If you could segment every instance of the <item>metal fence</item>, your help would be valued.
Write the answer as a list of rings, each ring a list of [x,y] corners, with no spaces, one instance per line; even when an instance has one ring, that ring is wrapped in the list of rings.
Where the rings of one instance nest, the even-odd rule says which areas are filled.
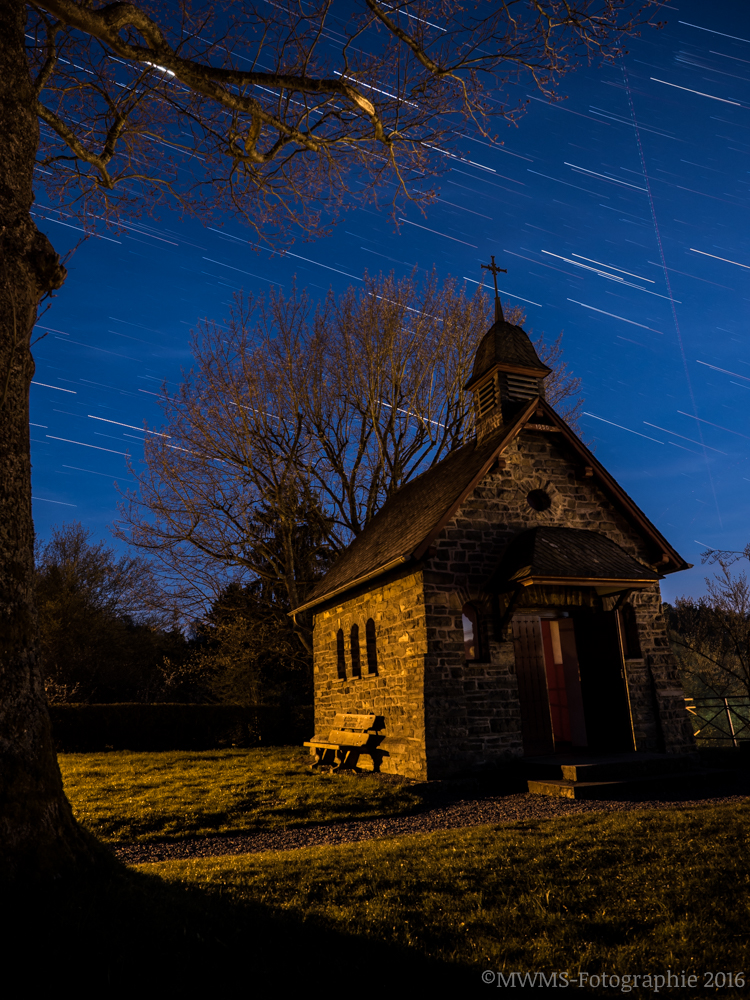
[[[694,735],[698,741],[702,741],[717,745],[730,745],[739,746],[740,741],[750,740],[750,698],[738,696],[725,698],[715,697],[685,698],[687,712],[693,717]]]

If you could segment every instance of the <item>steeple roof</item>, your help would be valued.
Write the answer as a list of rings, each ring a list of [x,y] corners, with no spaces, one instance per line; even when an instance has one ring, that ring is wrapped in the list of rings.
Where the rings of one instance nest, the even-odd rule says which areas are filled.
[[[533,345],[525,331],[521,327],[509,323],[502,319],[498,319],[484,336],[477,349],[475,357],[472,376],[465,388],[470,389],[494,368],[545,378],[552,370],[540,360]]]

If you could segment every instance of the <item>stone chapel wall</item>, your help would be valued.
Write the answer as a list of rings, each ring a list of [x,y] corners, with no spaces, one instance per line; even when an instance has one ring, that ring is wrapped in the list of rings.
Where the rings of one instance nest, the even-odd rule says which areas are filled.
[[[486,654],[481,661],[466,663],[461,618],[464,593],[431,591],[427,605],[428,655],[425,662],[425,704],[426,744],[429,778],[440,778],[478,765],[499,763],[523,756],[513,642],[495,642],[490,637],[487,614],[483,615],[482,644]],[[474,600],[475,605],[482,611],[481,602]]]
[[[416,779],[426,778],[423,665],[426,651],[425,611],[421,570],[377,586],[315,615],[313,639],[314,653],[315,733],[323,736],[332,726],[336,713],[372,713],[383,717],[385,722],[381,771]],[[377,658],[377,674],[367,673],[366,624],[368,619],[374,620]],[[358,624],[361,650],[361,677],[352,677],[351,627]],[[346,679],[339,678],[338,671],[337,633],[340,628],[344,632]],[[371,766],[370,757],[362,755],[358,765],[365,769]]]
[[[695,749],[692,726],[685,708],[684,693],[680,679],[677,661],[669,645],[666,622],[661,612],[661,598],[658,586],[632,595],[631,602],[634,608],[642,657],[638,660],[626,660],[636,736],[637,749],[659,752],[687,752]]]
[[[428,654],[425,661],[425,731],[430,770],[454,769],[521,755],[520,726],[512,643],[493,643],[485,636],[486,663],[465,662],[460,610],[469,601],[482,612],[486,630],[491,629],[491,597],[482,589],[494,572],[509,541],[520,532],[540,525],[598,530],[646,565],[653,556],[637,531],[615,507],[580,462],[568,457],[557,444],[554,433],[525,430],[506,450],[503,462],[485,477],[438,536],[424,570]],[[661,718],[661,749],[675,753],[693,748],[675,660],[670,650],[660,608],[658,586],[633,596],[643,660],[628,663],[629,684],[635,711],[637,750],[656,750],[659,739],[650,675],[654,677]],[[530,490],[545,490],[552,502],[548,511],[535,511],[525,500]]]

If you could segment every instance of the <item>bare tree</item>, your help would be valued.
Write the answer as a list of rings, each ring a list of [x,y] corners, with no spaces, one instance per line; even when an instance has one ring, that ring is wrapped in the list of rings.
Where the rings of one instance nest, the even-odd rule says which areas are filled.
[[[230,317],[220,325],[204,322],[192,341],[196,364],[173,396],[162,389],[166,424],[145,443],[145,471],[131,470],[140,483],[122,508],[118,536],[158,555],[175,584],[175,599],[196,615],[232,572],[244,580],[260,579],[284,592],[283,613],[299,605],[332,558],[358,535],[391,494],[465,441],[473,431],[471,395],[465,391],[479,340],[491,323],[487,298],[480,289],[471,298],[451,279],[439,280],[435,272],[426,279],[364,276],[363,286],[313,306],[306,295],[273,293],[268,302],[239,296]],[[551,403],[570,403],[580,386],[563,365],[559,339],[551,348],[537,341],[543,359],[558,366],[549,378]],[[310,623],[301,618],[295,622],[302,644],[311,650]],[[524,322],[523,311],[508,304],[506,314],[511,322]],[[190,566],[191,586],[186,589],[184,565]]]
[[[394,490],[460,442],[466,409],[464,388],[487,306],[481,294],[469,299],[449,281],[441,283],[435,274],[419,288],[413,279],[364,279],[364,287],[314,305],[305,293],[272,294],[269,300],[237,297],[235,309],[223,324],[204,323],[192,341],[196,364],[174,395],[162,394],[166,422],[159,434],[150,434],[137,492],[131,493],[118,534],[159,556],[175,577],[185,556],[190,560],[194,608],[227,582],[213,583],[221,566],[239,571],[241,580],[259,578],[284,587],[289,608],[303,603],[305,593],[328,563],[362,528]],[[317,539],[319,559],[305,555],[304,566],[299,565],[300,546],[294,542],[303,524],[306,539]],[[303,639],[309,645],[308,630],[301,624]]]
[[[40,303],[65,281],[65,267],[31,217],[33,172],[48,197],[89,221],[165,202],[200,213],[232,211],[277,246],[292,222],[312,233],[325,227],[349,188],[420,198],[431,192],[423,177],[468,128],[487,133],[493,118],[512,122],[518,110],[485,91],[528,73],[545,94],[553,94],[557,78],[583,56],[616,54],[622,34],[634,30],[633,5],[615,0],[510,0],[493,4],[421,0],[387,6],[365,0],[342,12],[329,0],[306,6],[293,1],[196,4],[150,0],[94,6],[93,0],[3,0],[0,6],[0,394],[4,428],[0,440],[0,788],[1,875],[22,878],[29,872],[56,872],[94,858],[97,851],[77,827],[62,791],[36,658],[28,412],[29,388],[34,369],[30,342]]]
[[[47,584],[53,590],[82,596],[87,606],[107,614],[158,627],[167,627],[171,622],[154,619],[152,608],[156,603],[155,596],[158,586],[150,564],[141,556],[119,556],[102,542],[92,543],[93,532],[77,521],[53,527],[51,538],[44,544],[38,544],[35,559],[37,587]]]
[[[30,52],[41,132],[40,158],[47,190],[59,200],[79,200],[86,213],[98,214],[176,200],[191,212],[219,204],[223,213],[234,212],[262,236],[283,241],[290,219],[305,229],[317,231],[350,190],[397,199],[426,197],[431,189],[419,183],[468,126],[489,138],[498,119],[513,123],[522,112],[526,99],[497,101],[488,88],[507,94],[508,84],[527,75],[545,96],[554,97],[559,78],[580,59],[618,54],[620,37],[634,29],[633,5],[616,0],[503,0],[462,4],[448,0],[404,0],[390,5],[368,0],[345,6],[332,0],[212,3],[110,3],[97,8],[80,0],[31,0]]]
[[[188,647],[180,631],[168,629],[172,622],[155,618],[153,609],[159,588],[150,564],[143,557],[119,556],[102,542],[91,543],[92,531],[75,522],[53,528],[51,540],[37,547],[35,593],[40,635],[40,666],[49,702],[77,701],[140,700],[155,690],[157,665],[167,653],[176,661],[184,659]]]
[[[741,558],[750,559],[750,544],[742,553],[714,550],[702,552],[702,562],[718,565],[719,571],[711,578],[706,578],[707,594],[697,600],[681,596],[667,612],[671,640],[683,673],[695,686],[698,693],[710,692],[719,697],[734,695],[750,696],[750,586],[745,571],[733,574],[730,567]]]

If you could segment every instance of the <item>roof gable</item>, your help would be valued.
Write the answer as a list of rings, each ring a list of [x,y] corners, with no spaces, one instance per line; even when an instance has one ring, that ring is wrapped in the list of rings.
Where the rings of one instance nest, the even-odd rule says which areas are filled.
[[[433,541],[472,491],[488,473],[494,462],[528,424],[535,429],[556,428],[569,448],[578,454],[582,464],[590,467],[600,486],[627,518],[662,556],[661,574],[689,567],[645,515],[547,402],[538,396],[520,410],[512,421],[480,441],[473,441],[452,452],[442,461],[398,490],[388,500],[339,558],[297,611],[315,606],[409,561],[421,559]]]

